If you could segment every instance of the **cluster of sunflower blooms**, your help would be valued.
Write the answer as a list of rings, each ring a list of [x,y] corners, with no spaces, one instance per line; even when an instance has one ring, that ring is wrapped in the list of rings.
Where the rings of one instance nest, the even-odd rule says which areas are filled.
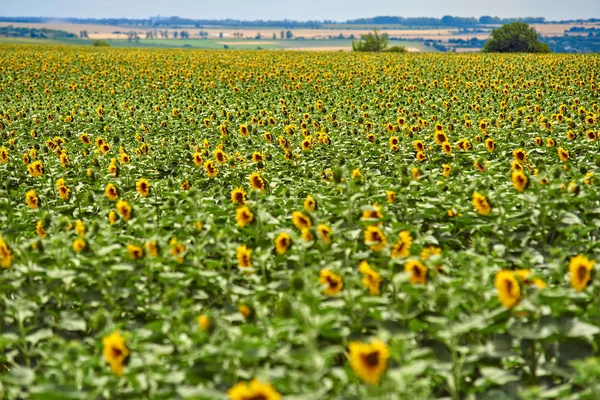
[[[525,292],[524,288],[531,286],[537,289],[543,289],[548,286],[542,279],[535,277],[531,270],[525,269],[519,270],[502,270],[497,272],[495,279],[495,287],[497,291],[499,300],[504,307],[508,309],[512,308],[519,304],[523,298]],[[591,279],[594,265],[594,261],[584,256],[579,255],[571,258],[568,267],[571,286],[578,292],[583,291],[588,285]]]

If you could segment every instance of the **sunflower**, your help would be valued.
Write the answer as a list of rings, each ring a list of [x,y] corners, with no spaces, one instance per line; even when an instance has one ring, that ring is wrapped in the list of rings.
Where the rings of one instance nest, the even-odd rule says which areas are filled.
[[[291,239],[290,235],[284,232],[281,232],[275,239],[274,244],[275,242],[275,248],[278,254],[282,255],[286,253],[289,248],[291,244]]]
[[[368,289],[371,295],[379,295],[380,291],[381,277],[379,273],[373,270],[370,266],[367,261],[362,261],[359,266],[359,272],[363,274],[363,278],[362,282],[364,286]]]
[[[222,149],[216,149],[213,154],[215,159],[218,162],[216,163],[222,164],[226,162],[227,160],[226,154],[224,153]]]
[[[260,191],[263,192],[265,188],[265,184],[263,178],[257,173],[255,172],[250,175],[249,179],[250,185],[252,188]]]
[[[217,170],[215,166],[212,161],[213,160],[208,160],[204,163],[204,167],[206,172],[209,177],[215,177],[217,174]]]
[[[332,240],[331,238],[332,232],[331,228],[324,224],[320,224],[316,228],[322,239],[327,245],[331,244]]]
[[[425,147],[424,143],[420,140],[417,140],[413,142],[413,146],[414,146],[416,152],[423,152],[425,148]]]
[[[132,217],[132,208],[127,201],[123,200],[119,200],[116,204],[116,208],[117,212],[121,215],[122,219],[126,222]]]
[[[392,203],[394,203],[396,200],[396,193],[393,191],[386,191],[387,202]]]
[[[520,148],[513,151],[513,155],[514,159],[518,161],[520,164],[524,164],[526,163],[527,155],[525,151],[521,148]]]
[[[12,253],[7,244],[4,240],[0,234],[0,266],[3,268],[10,268],[12,263],[13,257]]]
[[[316,210],[317,206],[317,204],[313,197],[309,194],[306,198],[304,202],[304,207],[305,211],[309,212],[313,212]]]
[[[495,149],[496,145],[493,139],[489,138],[488,137],[485,141],[485,146],[487,151],[489,152],[493,152]]]
[[[428,269],[421,261],[417,260],[409,260],[405,265],[405,272],[409,274],[409,279],[412,284],[425,284],[427,280],[427,273]]]
[[[30,209],[37,209],[39,206],[39,199],[35,190],[33,189],[32,189],[26,192],[26,203]]]
[[[231,200],[233,204],[237,204],[244,205],[246,202],[246,192],[240,187],[233,189],[231,193]]]
[[[47,237],[47,233],[44,226],[44,222],[41,220],[39,220],[36,224],[36,234],[42,238]]]
[[[443,164],[442,167],[442,173],[445,178],[447,178],[450,176],[452,169],[452,167],[451,166],[447,164]]]
[[[231,400],[280,400],[282,395],[274,389],[272,385],[258,381],[255,379],[248,383],[242,382],[232,387],[227,393],[230,399]]]
[[[210,329],[211,321],[210,322],[210,317],[206,315],[199,315],[197,319],[198,326],[199,326],[201,330],[206,331]]]
[[[244,205],[236,209],[236,221],[238,225],[242,228],[243,228],[254,220],[254,215],[247,206]]]
[[[371,207],[371,209],[365,210],[362,213],[361,220],[365,220],[382,219],[383,215],[380,210],[382,208],[375,203]]]
[[[448,138],[446,134],[441,130],[439,131],[437,131],[434,136],[434,139],[438,145],[441,145],[448,141]]]
[[[201,154],[199,152],[195,152],[193,155],[193,161],[196,166],[199,167],[203,166],[204,162],[204,161]]]
[[[473,193],[472,203],[473,207],[474,207],[478,214],[486,216],[489,215],[490,211],[491,211],[491,207],[486,197],[481,194],[477,192]]]
[[[80,141],[84,144],[87,145],[91,144],[91,141],[89,135],[85,133],[82,133],[79,137]]]
[[[352,172],[351,176],[352,180],[356,182],[363,181],[364,179],[364,177],[360,169],[354,169]]]
[[[580,292],[583,291],[588,284],[591,278],[591,274],[594,266],[594,261],[590,260],[584,256],[578,255],[570,259],[569,266],[570,279],[571,285],[575,290]]]
[[[104,358],[110,366],[113,373],[122,377],[124,373],[124,367],[129,357],[129,351],[126,346],[124,338],[123,338],[118,330],[116,332],[104,337],[102,341],[103,347],[103,354]]]
[[[140,196],[144,197],[148,197],[150,190],[150,186],[151,186],[147,179],[143,178],[139,179],[136,184],[136,189]]]
[[[313,232],[310,228],[306,228],[301,230],[301,238],[305,240],[307,242],[311,242],[314,240],[314,236]]]
[[[247,248],[246,245],[241,245],[237,248],[237,252],[238,266],[240,268],[248,268],[252,267],[252,250]]]
[[[503,306],[508,309],[512,308],[520,302],[521,298],[521,290],[518,281],[514,272],[505,270],[497,272],[495,279],[495,286],[497,290],[499,299]]]
[[[324,286],[323,293],[329,296],[334,296],[338,294],[343,288],[343,281],[341,276],[336,274],[331,271],[327,269],[321,269],[319,277],[319,282]]]
[[[528,179],[524,172],[519,170],[512,172],[512,178],[511,176],[513,186],[517,191],[521,192],[527,187],[528,183]]]
[[[408,257],[410,254],[410,249],[412,245],[412,237],[408,231],[401,231],[399,235],[398,241],[392,246],[391,255],[392,258]]]
[[[399,138],[396,136],[391,136],[389,139],[389,147],[398,146],[399,142]]]
[[[567,162],[570,158],[570,156],[568,150],[564,149],[563,147],[559,147],[558,149],[558,153],[559,159],[563,162]]]
[[[78,253],[84,250],[87,246],[87,244],[83,239],[79,238],[77,240],[76,238],[72,245],[73,250],[77,252]]]
[[[85,226],[81,220],[79,218],[75,223],[75,230],[78,236],[82,237],[85,236],[86,230]]]
[[[252,155],[252,161],[256,163],[260,162],[264,162],[265,158],[264,154],[259,152],[254,151]]]
[[[110,224],[112,225],[116,222],[118,217],[117,218],[117,213],[115,211],[111,210],[108,215],[108,219]]]
[[[243,304],[238,307],[238,312],[246,319],[251,315],[252,311],[249,306]]]
[[[57,181],[57,185],[56,189],[60,198],[64,201],[68,201],[70,196],[70,190],[65,184],[63,179],[62,178],[58,181],[62,181],[62,184],[59,185]]]
[[[368,226],[364,232],[364,240],[365,244],[369,246],[371,250],[378,252],[383,250],[386,245],[386,237],[382,231],[376,226]]]
[[[181,184],[180,186],[181,190],[188,191],[191,186],[189,180],[185,179]]]
[[[421,259],[426,260],[431,257],[434,256],[439,256],[441,253],[441,248],[434,246],[430,245],[423,248],[420,254]]]
[[[44,168],[42,163],[39,161],[35,161],[30,164],[27,167],[29,174],[33,177],[38,177],[42,176],[44,172]]]
[[[547,141],[547,146],[550,147],[555,147],[556,143],[554,139],[552,138],[548,138]]]
[[[310,218],[301,212],[300,211],[296,211],[292,213],[292,221],[294,225],[298,230],[303,231],[304,229],[308,229],[312,227],[312,223]]]
[[[145,246],[148,251],[148,254],[152,257],[157,257],[159,254],[159,247],[157,241],[153,240],[152,240],[145,243]]]
[[[242,124],[241,126],[240,124],[239,130],[240,134],[245,137],[248,136],[248,132],[249,132],[247,125]]]
[[[7,164],[9,160],[9,155],[8,151],[5,147],[1,147],[3,148],[0,148],[0,162],[4,163],[2,164]]]
[[[442,143],[442,149],[447,155],[451,155],[452,153],[452,146],[449,142],[446,142]]]
[[[141,247],[136,245],[130,244],[129,243],[126,247],[130,257],[133,260],[140,259],[144,257],[144,249]]]
[[[387,361],[389,357],[389,353],[388,346],[380,340],[375,340],[368,344],[354,341],[349,343],[349,349],[350,365],[352,369],[359,377],[363,381],[369,384],[378,385],[387,368]]]

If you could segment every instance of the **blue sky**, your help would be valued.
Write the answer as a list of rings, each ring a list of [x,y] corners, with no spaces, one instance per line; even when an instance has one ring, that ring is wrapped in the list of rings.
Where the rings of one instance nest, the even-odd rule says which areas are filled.
[[[141,18],[158,15],[213,19],[230,18],[247,20],[262,19],[291,19],[295,20],[328,19],[341,21],[354,18],[387,15],[410,17],[426,16],[431,17],[440,17],[444,15],[462,16],[466,17],[488,15],[503,17],[520,17],[533,16],[556,20],[561,19],[600,18],[600,0],[412,0],[264,0],[260,1],[236,0],[207,1],[203,0],[63,0],[6,0],[0,9],[0,15],[5,16],[91,17],[96,18],[118,17]]]

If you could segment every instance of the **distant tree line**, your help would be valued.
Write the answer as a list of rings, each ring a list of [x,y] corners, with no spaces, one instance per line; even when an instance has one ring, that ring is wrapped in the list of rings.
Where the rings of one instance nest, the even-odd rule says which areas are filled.
[[[10,26],[0,27],[0,36],[9,37],[32,38],[52,39],[69,38],[78,38],[75,34],[60,30],[56,30],[44,28],[32,28],[16,27],[9,25]]]
[[[148,27],[169,27],[175,29],[183,27],[192,27],[201,28],[207,26],[238,27],[276,27],[288,29],[299,28],[322,28],[327,25],[399,25],[419,27],[424,26],[435,27],[439,26],[450,27],[472,27],[491,24],[500,25],[516,22],[522,22],[530,24],[548,23],[545,18],[539,17],[515,18],[503,18],[488,16],[482,16],[478,18],[468,18],[452,16],[445,16],[441,18],[406,18],[398,16],[381,16],[370,18],[363,18],[348,20],[343,22],[326,20],[295,21],[286,19],[282,20],[259,20],[247,21],[235,19],[194,19],[172,16],[170,17],[153,17],[145,19],[113,18],[98,19],[94,18],[60,18],[51,20],[65,23],[84,24],[93,24]],[[0,22],[45,23],[50,19],[43,17],[0,17]],[[586,20],[566,20],[561,22],[581,23],[586,22],[599,22],[600,19],[593,18]]]

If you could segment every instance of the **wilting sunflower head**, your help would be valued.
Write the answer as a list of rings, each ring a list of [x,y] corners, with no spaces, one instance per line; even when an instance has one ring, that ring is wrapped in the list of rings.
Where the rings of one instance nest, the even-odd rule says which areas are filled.
[[[569,270],[571,286],[576,290],[580,292],[584,290],[590,281],[592,277],[592,273],[594,265],[594,260],[589,260],[586,256],[577,255],[579,256],[572,257],[569,263]]]
[[[375,340],[371,343],[353,342],[349,343],[349,349],[350,363],[351,367],[361,380],[369,384],[378,385],[387,368],[387,361],[389,357],[389,353],[388,346],[383,342],[379,340]]]

